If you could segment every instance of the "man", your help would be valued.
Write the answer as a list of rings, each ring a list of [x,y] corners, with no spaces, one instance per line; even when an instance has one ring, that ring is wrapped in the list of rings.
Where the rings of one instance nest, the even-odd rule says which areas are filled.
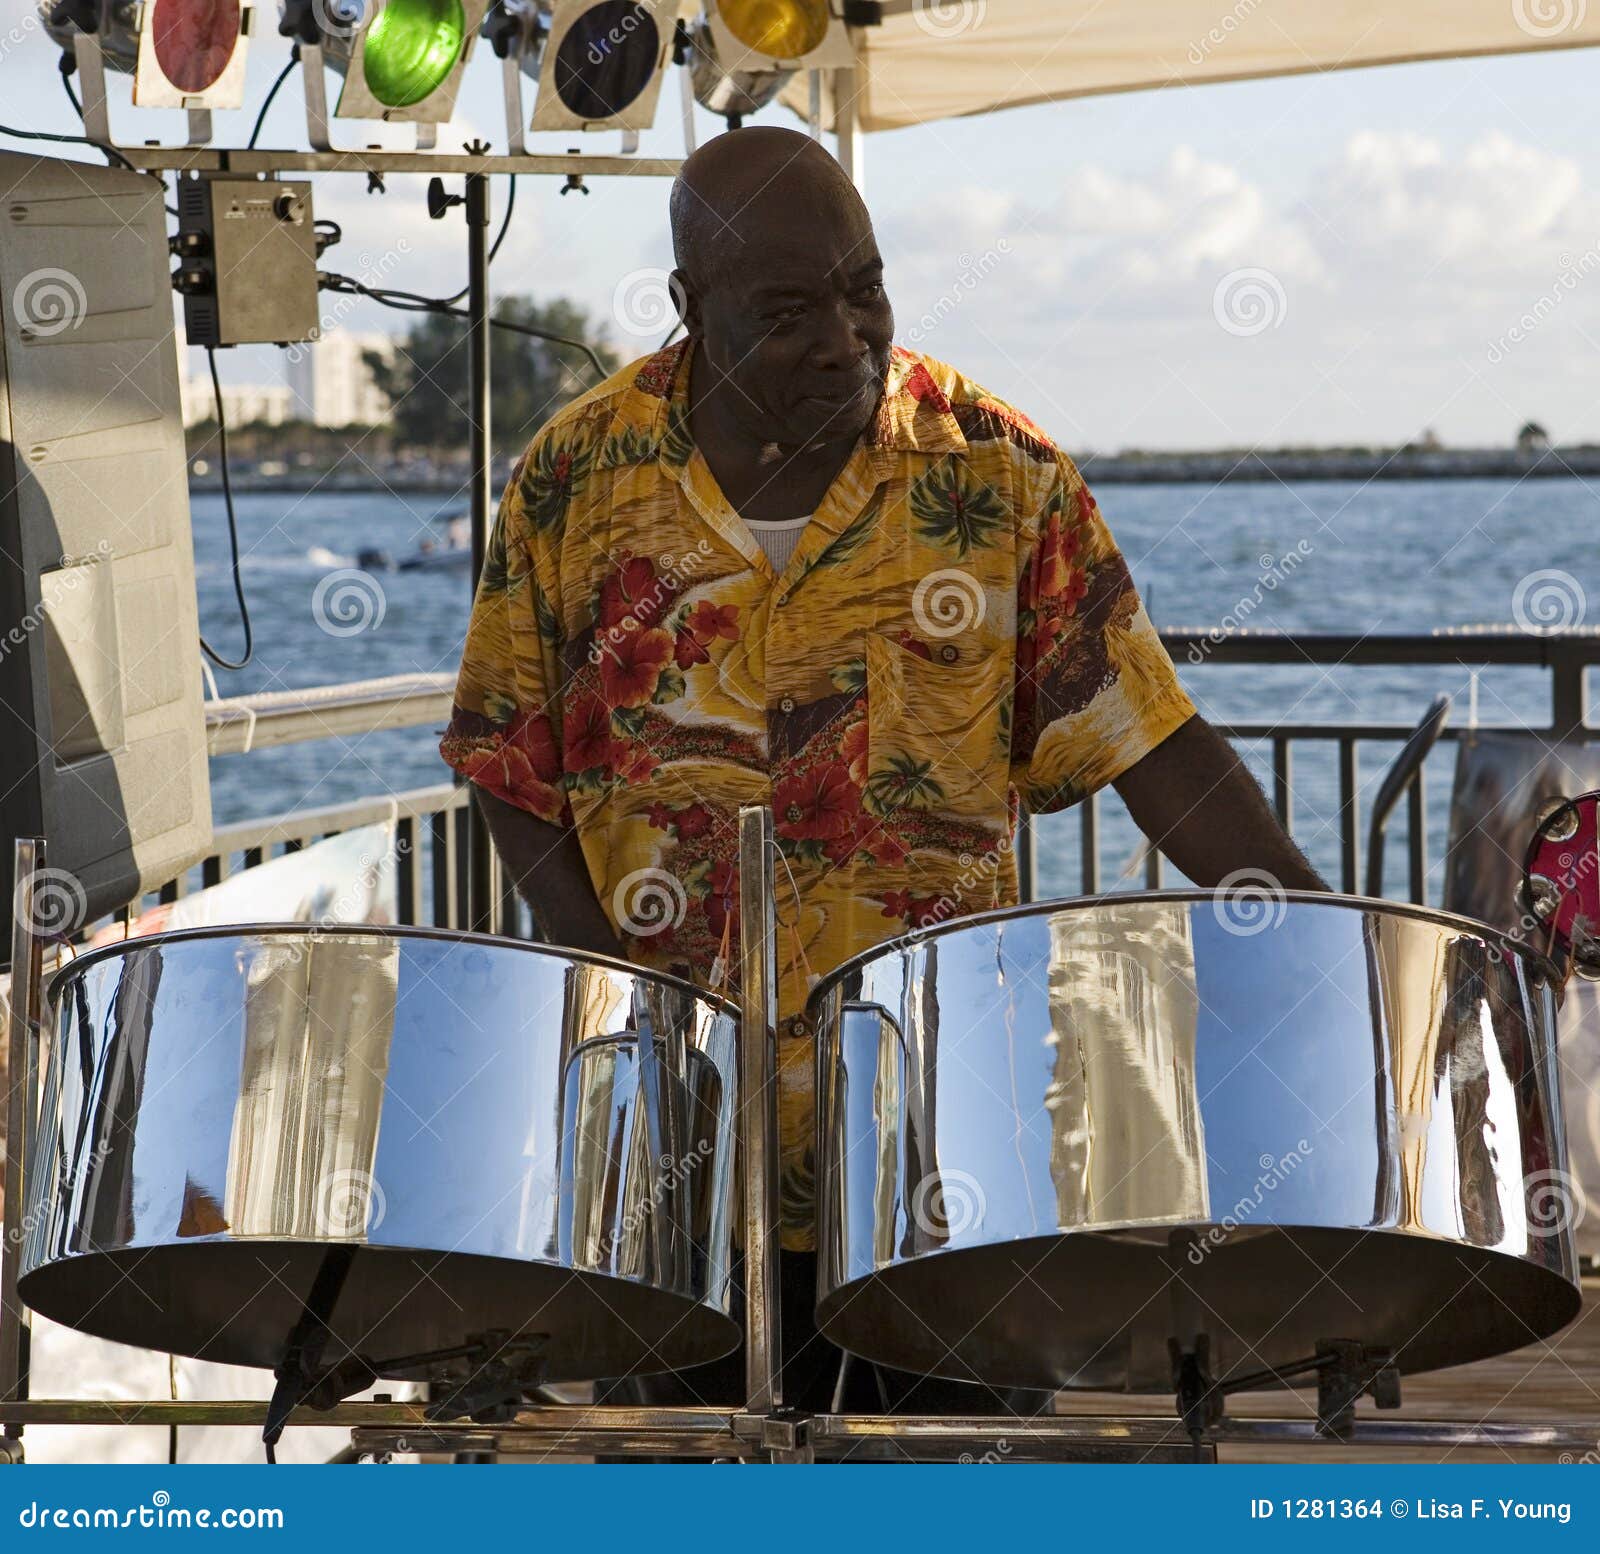
[[[475,782],[497,846],[551,941],[615,954],[716,986],[736,959],[736,810],[770,803],[785,866],[778,869],[783,1246],[797,1253],[813,1244],[813,1046],[804,1008],[809,984],[850,956],[902,931],[1016,900],[1011,840],[1019,809],[1055,811],[1113,783],[1142,829],[1193,880],[1207,887],[1248,866],[1292,888],[1324,888],[1226,742],[1196,713],[1136,596],[1126,566],[1075,467],[1033,423],[947,366],[892,346],[893,319],[869,214],[837,163],[814,141],[784,129],[753,127],[717,138],[688,158],[672,193],[671,218],[685,342],[632,365],[558,414],[535,438],[507,487],[471,621],[444,758]]]

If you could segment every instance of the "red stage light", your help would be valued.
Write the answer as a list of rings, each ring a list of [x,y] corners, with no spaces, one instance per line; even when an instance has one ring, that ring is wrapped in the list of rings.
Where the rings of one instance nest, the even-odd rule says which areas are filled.
[[[227,67],[238,43],[241,27],[241,0],[155,0],[150,25],[157,64],[172,85],[185,94],[199,95],[215,84]]]

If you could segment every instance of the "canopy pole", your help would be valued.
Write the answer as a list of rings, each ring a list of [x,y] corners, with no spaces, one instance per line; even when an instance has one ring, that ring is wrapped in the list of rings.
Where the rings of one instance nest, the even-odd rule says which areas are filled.
[[[864,135],[859,125],[858,106],[858,70],[855,66],[833,70],[834,117],[837,140],[837,158],[858,190],[864,190]]]

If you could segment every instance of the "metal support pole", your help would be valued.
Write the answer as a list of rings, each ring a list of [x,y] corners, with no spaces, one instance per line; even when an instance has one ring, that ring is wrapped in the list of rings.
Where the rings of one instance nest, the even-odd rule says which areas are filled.
[[[837,140],[837,159],[858,189],[864,189],[864,136],[859,125],[858,100],[858,72],[854,67],[834,70],[832,79],[834,98],[835,129]]]
[[[42,940],[33,931],[35,881],[45,859],[44,838],[17,838],[15,844],[10,998],[9,1002],[3,1236],[0,1246],[0,1401],[25,1401],[28,1395],[29,1317],[17,1294],[18,1270],[22,1249],[23,1198],[33,1130],[37,1068],[35,1046],[40,1010],[40,988],[43,966]]]
[[[488,250],[490,217],[488,174],[469,171],[465,181],[465,210],[468,232],[468,265],[469,277],[467,358],[471,436],[471,587],[474,594],[482,571],[492,518],[490,427],[491,408],[490,303]],[[468,809],[468,878],[467,927],[474,932],[492,932],[497,897],[493,851],[486,821],[475,804]]]
[[[779,1313],[776,1028],[776,940],[773,818],[766,806],[746,806],[739,809],[739,886],[740,972],[739,1119],[744,1188],[746,1408],[749,1414],[762,1417],[782,1405]]]

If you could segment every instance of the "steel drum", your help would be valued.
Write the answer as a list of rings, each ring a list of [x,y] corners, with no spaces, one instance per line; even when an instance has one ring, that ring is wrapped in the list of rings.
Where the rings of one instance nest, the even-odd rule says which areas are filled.
[[[819,984],[811,1004],[819,1035],[819,1325],[846,1350],[909,1370],[1001,1385],[1171,1391],[1173,1354],[1209,1340],[1211,1373],[1232,1380],[1302,1362],[1339,1340],[1390,1350],[1400,1371],[1421,1371],[1514,1348],[1555,1332],[1580,1309],[1555,1048],[1555,1002],[1547,962],[1515,941],[1470,920],[1370,900],[1305,894],[1256,900],[1174,892],[1041,905],[962,919],[862,954]]]
[[[50,1031],[19,1286],[24,1301],[59,1323],[122,1342],[225,1362],[271,1367],[280,1360],[330,1248],[349,1248],[347,1272],[329,1318],[333,1349],[369,1357],[382,1375],[419,1374],[407,1358],[501,1332],[532,1341],[551,1380],[674,1368],[713,1359],[737,1345],[730,1276],[737,1024],[732,1008],[682,982],[595,957],[512,941],[421,930],[268,926],[170,933],[101,949],[64,968],[49,987]]]

